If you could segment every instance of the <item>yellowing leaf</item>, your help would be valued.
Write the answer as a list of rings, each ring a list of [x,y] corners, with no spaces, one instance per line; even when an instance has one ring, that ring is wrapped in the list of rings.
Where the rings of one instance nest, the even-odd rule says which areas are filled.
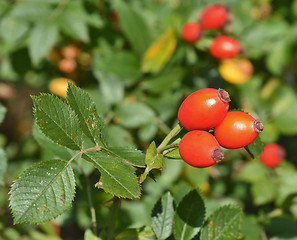
[[[171,27],[149,47],[147,51],[146,51],[142,60],[142,71],[146,73],[149,72],[155,72],[153,73],[160,71],[168,61],[174,52],[176,48],[177,42],[176,36],[174,31]]]

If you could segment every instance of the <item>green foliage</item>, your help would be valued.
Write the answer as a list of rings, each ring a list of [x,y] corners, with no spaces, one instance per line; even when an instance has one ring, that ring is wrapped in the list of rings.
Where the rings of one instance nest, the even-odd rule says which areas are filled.
[[[98,117],[95,104],[91,99],[88,94],[79,88],[75,87],[72,83],[69,83],[66,100],[70,106],[75,112],[79,120],[80,126],[85,134],[97,145],[105,145],[102,132],[103,132],[104,124],[102,119]]]
[[[242,211],[239,207],[233,206],[224,206],[219,208],[209,217],[208,221],[204,227],[203,227],[201,235],[201,238],[206,240],[217,239],[231,240],[239,238],[240,234],[241,227],[242,221]]]
[[[22,173],[11,187],[10,194],[10,205],[14,218],[14,223],[22,223],[26,222],[33,223],[39,223],[53,219],[60,215],[70,207],[75,194],[75,182],[73,170],[66,161],[58,160],[46,160],[48,161],[43,161],[34,165]]]
[[[165,167],[165,164],[164,159],[162,154],[157,151],[156,145],[154,141],[150,144],[150,145],[147,150],[145,159],[146,165],[147,166],[144,172],[141,176],[141,177],[140,181],[143,182],[146,178],[150,171],[154,169],[160,169]]]
[[[61,145],[69,148],[75,150],[80,150],[82,147],[82,133],[77,116],[76,116],[74,111],[65,103],[60,99],[51,95],[45,94],[40,95],[32,97],[34,104],[34,114],[36,121],[39,126],[41,131],[48,137],[55,142]]]
[[[101,173],[100,181],[96,184],[98,188],[103,188],[107,193],[111,193],[117,196],[125,198],[136,198],[140,197],[140,186],[138,180],[136,176],[133,172],[133,167],[130,166],[128,161],[120,156],[110,151],[100,150],[102,151],[83,153],[82,157],[93,164]]]
[[[295,239],[297,214],[296,169],[297,119],[296,74],[297,1],[241,1],[223,0],[232,15],[230,23],[219,29],[209,31],[205,30],[196,44],[187,44],[181,37],[181,28],[187,21],[198,21],[201,12],[205,6],[218,1],[208,1],[90,0],[16,0],[12,1],[0,1],[0,101],[0,128],[0,234],[3,239],[123,239],[230,239],[258,240],[262,239],[283,240]],[[263,122],[265,130],[246,149],[224,150],[225,159],[212,167],[204,169],[192,168],[184,163],[179,155],[178,144],[186,130],[171,131],[177,123],[178,108],[186,96],[199,89],[209,87],[226,89],[231,96],[230,109],[241,109]],[[244,51],[237,58],[247,58],[253,64],[253,73],[247,82],[240,84],[232,84],[223,79],[219,70],[221,62],[210,55],[208,49],[214,37],[220,34],[230,35],[239,41]],[[285,148],[287,155],[280,165],[274,168],[269,168],[262,164],[259,158],[265,144],[276,142]],[[55,95],[59,95],[53,88],[51,80],[57,78],[70,79],[66,99],[61,99],[41,92],[51,92]],[[66,186],[60,181],[70,171],[72,180],[66,200],[62,203],[60,197]],[[15,223],[30,222],[38,223],[57,218],[47,223],[38,225],[28,224],[17,224],[12,227],[12,214]],[[32,117],[29,94],[33,95],[35,122]],[[50,178],[47,174],[62,171],[56,179]],[[76,194],[75,201],[70,209],[75,187]],[[61,85],[53,87],[62,91]],[[7,197],[11,185],[11,194]]]
[[[158,239],[167,239],[172,233],[172,225],[174,217],[175,207],[174,199],[173,198],[169,192],[165,194],[164,194],[162,198],[156,203],[152,212],[152,227]]]
[[[204,201],[201,196],[198,190],[193,190],[186,195],[178,205],[174,218],[174,228],[173,232],[175,239],[179,239],[184,240],[189,239],[193,239],[200,231],[205,218],[205,210]]]

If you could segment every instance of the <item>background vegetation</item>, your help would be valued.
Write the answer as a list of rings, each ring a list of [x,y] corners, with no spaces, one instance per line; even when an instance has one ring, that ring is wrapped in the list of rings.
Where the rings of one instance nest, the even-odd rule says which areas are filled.
[[[188,21],[198,21],[201,10],[207,5],[217,1],[195,0],[132,0],[128,1],[120,0],[109,1],[97,0],[0,0],[0,117],[1,123],[0,146],[0,239],[84,239],[93,239],[91,229],[96,224],[99,233],[112,231],[117,239],[125,239],[125,233],[154,239],[151,227],[151,214],[156,202],[169,190],[178,204],[190,190],[200,188],[204,197],[208,216],[220,205],[234,203],[244,211],[241,239],[250,240],[265,239],[282,240],[297,239],[297,174],[296,170],[297,158],[297,97],[296,93],[297,31],[297,1],[248,0],[244,1],[228,0],[221,2],[228,6],[232,16],[231,22],[224,29],[205,32],[198,42],[190,45],[181,39],[181,27]],[[22,224],[14,225],[8,201],[8,194],[10,186],[20,173],[34,163],[46,159],[54,158],[62,155],[49,148],[40,149],[40,137],[34,129],[31,95],[37,95],[41,92],[49,92],[65,98],[65,77],[87,91],[96,103],[97,110],[107,125],[106,130],[110,146],[133,146],[145,152],[153,139],[158,145],[177,123],[177,110],[183,99],[192,92],[205,87],[225,88],[232,98],[230,109],[241,109],[259,118],[266,126],[260,137],[264,144],[277,142],[286,149],[287,157],[277,168],[271,169],[262,165],[258,159],[251,159],[245,150],[225,150],[225,159],[214,167],[203,169],[195,169],[178,160],[166,159],[166,168],[153,179],[144,181],[141,199],[121,200],[121,207],[115,212],[109,201],[113,197],[94,186],[99,177],[91,166],[84,164],[74,167],[77,185],[75,200],[71,208],[55,220],[38,225]],[[254,70],[248,81],[238,84],[230,83],[220,75],[219,68],[221,62],[210,55],[208,50],[213,38],[222,33],[232,36],[238,40],[244,50],[240,57],[247,59],[252,63]]]

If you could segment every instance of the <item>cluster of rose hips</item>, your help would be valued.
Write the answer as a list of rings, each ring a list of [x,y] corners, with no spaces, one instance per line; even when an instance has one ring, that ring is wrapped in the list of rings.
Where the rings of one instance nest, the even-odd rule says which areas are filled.
[[[213,4],[206,7],[202,12],[200,16],[200,22],[188,22],[183,25],[181,34],[183,39],[187,42],[191,43],[195,43],[202,35],[202,31],[208,30],[217,29],[225,26],[230,20],[230,14],[228,9],[225,5],[221,4]],[[241,52],[241,47],[238,41],[231,37],[226,35],[219,35],[214,39],[209,48],[210,54],[214,57],[219,59],[230,58],[234,57]]]
[[[235,149],[247,146],[253,141],[264,128],[263,124],[258,120],[246,113],[239,111],[229,111],[229,102],[231,101],[228,92],[222,89],[206,88],[205,89],[201,89],[189,95],[182,103],[178,111],[178,119],[180,123],[188,132],[184,135],[179,144],[179,152],[182,159],[187,163],[192,166],[200,168],[212,166],[224,158],[224,154],[221,146],[228,149]],[[213,128],[213,135],[208,131]]]

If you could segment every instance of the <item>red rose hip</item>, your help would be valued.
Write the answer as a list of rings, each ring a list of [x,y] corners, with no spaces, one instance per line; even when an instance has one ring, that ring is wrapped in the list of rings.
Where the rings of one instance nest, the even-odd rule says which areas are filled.
[[[184,128],[189,131],[192,130],[207,130],[214,127],[222,121],[228,112],[230,99],[229,95],[224,89],[204,88],[206,89],[201,89],[189,95],[183,102],[180,107],[178,111],[178,117],[179,121]]]
[[[195,22],[189,22],[185,24],[184,25],[182,28],[182,33],[181,31],[182,37],[186,42],[190,43],[194,43],[200,38],[201,34],[201,27],[199,23]]]
[[[209,167],[215,164],[224,158],[224,154],[219,144],[212,134],[208,132],[200,130],[196,130],[188,132],[184,135],[179,144],[179,152],[182,159],[188,164],[194,167],[201,168]]]
[[[271,144],[267,144],[264,146],[264,150],[261,154],[260,157],[260,161],[265,165],[268,167],[275,167],[280,164],[281,161],[285,158],[286,154],[285,150],[283,147],[278,144],[274,143],[269,143]]]
[[[221,4],[214,4],[208,6],[202,11],[200,19],[202,29],[215,29],[219,28],[223,26],[228,22],[230,17],[229,14],[228,8],[225,5]]]
[[[246,113],[238,111],[231,111],[233,112],[228,112],[226,116],[223,121],[214,128],[214,133],[217,140],[221,146],[229,149],[233,149],[240,148],[246,146],[252,142],[264,128],[263,124],[258,120],[257,120],[250,115]]]
[[[220,35],[215,38],[210,46],[209,50],[211,55],[216,58],[220,59],[236,57],[234,56],[238,55],[241,51],[241,47],[238,41],[231,37],[224,35]]]

